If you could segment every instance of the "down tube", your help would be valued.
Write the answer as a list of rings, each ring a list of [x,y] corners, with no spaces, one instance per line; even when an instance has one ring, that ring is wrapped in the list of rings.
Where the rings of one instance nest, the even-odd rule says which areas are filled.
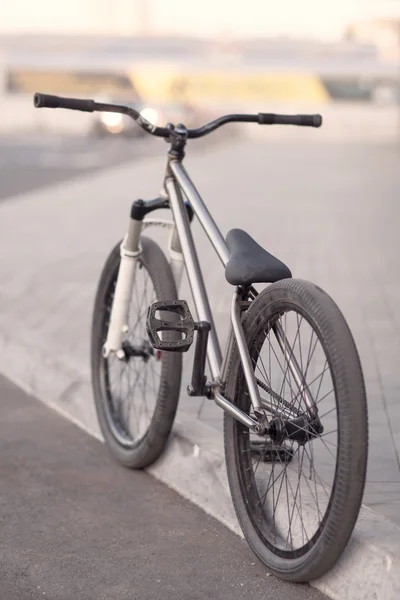
[[[176,228],[179,236],[186,269],[198,320],[203,321],[208,321],[211,325],[211,329],[208,341],[207,356],[212,377],[214,380],[219,378],[222,360],[221,352],[217,335],[200,266],[194,243],[189,221],[181,192],[176,182],[170,176],[165,183],[168,194]]]

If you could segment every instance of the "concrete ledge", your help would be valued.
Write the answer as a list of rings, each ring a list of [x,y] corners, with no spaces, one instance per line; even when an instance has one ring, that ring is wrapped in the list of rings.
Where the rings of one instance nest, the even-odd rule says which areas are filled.
[[[228,488],[221,436],[213,429],[197,421],[179,417],[175,424],[174,431],[165,454],[149,470],[154,476],[202,508],[237,534],[242,535],[235,516]],[[363,506],[354,534],[344,554],[330,573],[311,584],[335,600],[397,600],[400,596],[400,527]],[[69,364],[67,359],[57,358],[50,351],[41,351],[3,330],[0,333],[0,371],[27,391],[97,438],[102,440],[94,410],[88,374]]]

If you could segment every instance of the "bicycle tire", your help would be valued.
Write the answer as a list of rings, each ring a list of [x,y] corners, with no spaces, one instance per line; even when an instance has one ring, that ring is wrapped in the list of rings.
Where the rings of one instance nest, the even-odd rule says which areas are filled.
[[[274,283],[260,293],[252,303],[243,318],[243,325],[250,354],[254,352],[257,336],[266,334],[273,325],[274,318],[288,307],[301,311],[307,317],[323,347],[332,375],[336,405],[338,409],[338,444],[334,482],[326,513],[321,522],[319,534],[307,550],[292,552],[284,552],[275,540],[261,533],[262,527],[256,527],[250,489],[245,486],[247,480],[244,471],[251,463],[250,453],[243,452],[244,442],[240,435],[247,430],[232,417],[224,412],[224,443],[227,472],[230,490],[237,517],[244,535],[252,550],[270,572],[282,579],[294,582],[309,582],[320,577],[330,570],[342,554],[349,540],[358,517],[365,485],[368,451],[368,419],[365,387],[360,361],[354,341],[345,319],[332,299],[320,288],[306,281],[288,279]],[[234,344],[231,355],[225,394],[241,409],[249,412],[249,400],[237,348]],[[271,494],[268,481],[266,495]]]
[[[108,325],[108,315],[117,278],[120,261],[120,243],[118,243],[111,252],[104,266],[98,286],[94,306],[91,342],[91,362],[92,384],[95,406],[100,428],[109,451],[116,461],[127,468],[140,469],[148,467],[158,459],[165,449],[174,421],[179,399],[182,369],[182,357],[181,353],[160,352],[161,367],[160,380],[153,414],[146,432],[140,439],[129,444],[122,443],[116,433],[116,425],[110,412],[109,386],[106,364],[102,351]],[[177,291],[170,265],[161,249],[152,239],[141,236],[142,252],[139,259],[138,268],[145,269],[154,288],[156,301],[177,299]],[[144,319],[146,319],[147,307],[143,307]],[[165,334],[174,337],[171,331]],[[147,331],[145,336],[148,341]]]

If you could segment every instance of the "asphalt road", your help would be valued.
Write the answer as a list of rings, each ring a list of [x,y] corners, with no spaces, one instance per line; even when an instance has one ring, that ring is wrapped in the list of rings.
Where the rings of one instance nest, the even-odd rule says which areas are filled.
[[[35,135],[0,136],[0,200],[56,183],[75,177],[87,172],[108,168],[121,163],[133,160],[139,160],[167,148],[163,141],[149,138],[137,139],[122,138],[66,137],[55,135]]]
[[[35,600],[42,597],[57,600],[127,600],[163,598],[167,600],[226,599],[252,598],[262,600],[324,600],[325,596],[308,586],[287,584],[267,575],[244,542],[215,520],[146,473],[129,471],[116,466],[108,455],[104,446],[36,400],[29,397],[6,379],[0,377],[1,416],[0,421],[0,521],[1,525],[0,560],[0,597],[5,600]]]

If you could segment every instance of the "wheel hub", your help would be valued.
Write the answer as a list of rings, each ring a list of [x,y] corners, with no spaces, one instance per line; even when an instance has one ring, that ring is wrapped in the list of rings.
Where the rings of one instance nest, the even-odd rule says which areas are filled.
[[[300,445],[304,445],[309,441],[317,437],[323,432],[323,428],[319,420],[310,421],[306,416],[301,416],[294,419],[286,420],[276,417],[269,422],[269,428],[268,433],[272,441],[279,445],[285,440],[297,441]]]
[[[127,362],[130,358],[137,357],[141,357],[146,363],[150,357],[154,355],[154,349],[148,340],[144,340],[140,345],[134,345],[127,341],[123,341],[122,347],[124,354],[125,359]]]

